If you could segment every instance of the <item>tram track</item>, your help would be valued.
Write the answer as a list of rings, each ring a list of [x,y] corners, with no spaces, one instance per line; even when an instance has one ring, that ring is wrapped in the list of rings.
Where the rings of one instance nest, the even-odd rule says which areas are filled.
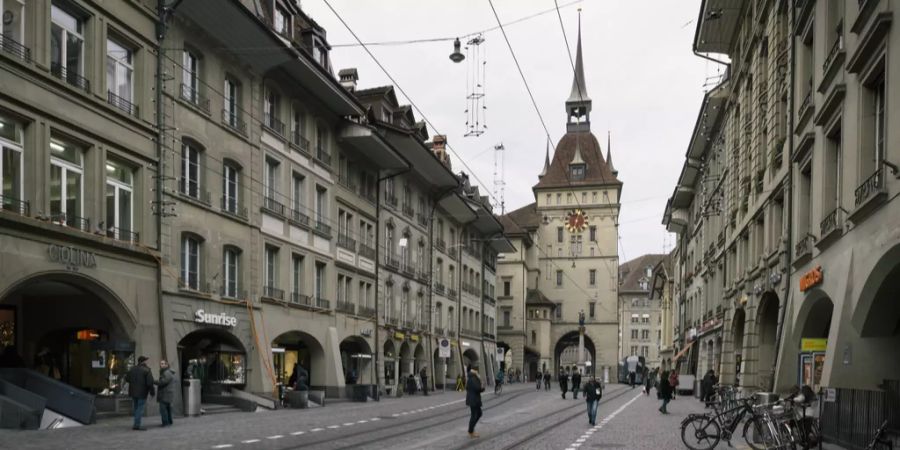
[[[374,429],[368,429],[335,437],[328,437],[313,441],[308,441],[298,445],[284,447],[280,450],[291,450],[311,447],[326,443],[331,443],[363,435],[371,435],[388,431],[389,435],[370,438],[365,440],[366,445],[394,439],[398,437],[422,431],[424,429],[441,425],[460,420],[469,416],[468,408],[464,414],[458,414],[450,417],[445,413],[434,414],[427,417],[415,416],[417,420],[405,422],[399,424],[394,422],[395,417],[386,417],[379,422],[385,424]],[[493,401],[485,402],[486,406],[483,410],[490,410],[532,392],[529,388],[522,391],[492,398]],[[359,443],[339,447],[338,450],[350,449],[359,447]],[[435,422],[433,419],[442,419]]]
[[[552,429],[577,417],[585,415],[585,404],[579,401],[578,404],[561,409],[548,415],[535,418],[508,428],[504,429],[502,433],[498,433],[488,437],[475,440],[473,440],[453,450],[459,450],[471,448],[502,438],[508,438],[511,432],[528,427],[528,428],[537,423],[546,420],[551,417],[578,409],[577,411],[538,429],[513,443],[502,447],[490,447],[493,448],[501,448],[507,450],[522,448],[522,445]],[[600,401],[598,406],[608,403],[632,391],[624,388],[622,391],[610,397],[606,397]]]

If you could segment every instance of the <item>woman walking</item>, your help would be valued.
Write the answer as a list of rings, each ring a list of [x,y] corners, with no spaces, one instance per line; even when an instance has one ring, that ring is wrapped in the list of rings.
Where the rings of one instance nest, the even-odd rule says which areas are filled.
[[[673,389],[670,383],[670,376],[669,372],[664,372],[660,378],[659,391],[659,396],[662,401],[662,404],[659,410],[662,414],[668,414],[667,409],[667,405],[670,401]]]
[[[475,432],[475,427],[482,414],[482,406],[481,393],[485,390],[478,375],[477,367],[471,367],[466,385],[466,403],[470,409],[470,417],[468,429],[469,438],[476,438],[480,435]]]

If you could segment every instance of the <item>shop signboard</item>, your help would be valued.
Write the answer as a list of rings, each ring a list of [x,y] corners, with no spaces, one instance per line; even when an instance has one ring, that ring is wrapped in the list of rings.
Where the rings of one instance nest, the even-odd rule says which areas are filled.
[[[805,292],[810,289],[822,283],[823,281],[823,274],[821,266],[817,266],[806,273],[800,278],[799,283],[799,287],[801,292]]]
[[[410,335],[410,340],[413,342],[418,342],[419,340],[419,336],[417,335]]]
[[[404,333],[400,332],[395,332],[394,337],[395,339],[399,340],[403,340],[407,337],[406,336]]]
[[[233,316],[229,316],[223,312],[218,314],[205,312],[202,308],[195,311],[194,320],[196,323],[200,323],[213,325],[217,325],[229,327],[237,327],[237,318]]]
[[[827,345],[827,338],[801,338],[801,352],[822,352],[826,351]]]
[[[65,265],[67,270],[74,271],[78,271],[79,267],[94,268],[97,266],[96,255],[92,252],[73,247],[54,244],[50,244],[47,249],[49,261]]]

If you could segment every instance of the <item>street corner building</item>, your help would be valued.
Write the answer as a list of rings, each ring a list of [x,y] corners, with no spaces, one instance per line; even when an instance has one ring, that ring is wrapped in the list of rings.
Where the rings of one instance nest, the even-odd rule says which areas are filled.
[[[403,378],[426,369],[429,390],[454,382],[468,364],[481,366],[490,381],[502,363],[497,351],[495,286],[498,254],[516,252],[489,203],[463,172],[453,173],[444,135],[431,136],[407,105],[399,105],[391,86],[357,90],[359,75],[352,67],[333,73],[325,31],[293,1],[220,1],[214,15],[203,2],[178,2],[176,9],[159,9],[156,1],[115,2],[2,0],[0,63],[0,340],[8,367],[0,368],[1,402],[15,391],[28,428],[90,423],[132,411],[123,377],[141,355],[149,356],[151,368],[166,358],[182,379],[197,379],[203,408],[274,409],[295,385],[294,371],[305,372],[310,401],[321,403],[327,398],[366,398],[399,393]],[[176,409],[189,402],[177,394]]]
[[[552,372],[554,380],[560,371],[594,374],[606,382],[617,381],[618,337],[618,220],[622,184],[613,165],[609,147],[604,158],[600,144],[591,130],[590,116],[592,105],[584,79],[581,38],[579,30],[574,76],[569,97],[565,102],[566,132],[557,144],[551,158],[548,141],[544,167],[533,187],[535,202],[505,214],[500,217],[517,252],[500,254],[498,276],[500,286],[497,307],[500,320],[497,346],[507,349],[506,361],[510,368],[521,370],[525,379],[533,381],[537,373]]]
[[[686,374],[702,374],[709,368],[721,373],[721,381],[751,390],[783,392],[795,384],[806,384],[826,394],[822,419],[826,440],[847,445],[853,438],[839,425],[859,416],[869,398],[874,400],[859,429],[876,429],[900,399],[896,348],[900,341],[900,311],[895,300],[900,284],[900,237],[897,233],[900,148],[890,113],[897,110],[897,55],[900,43],[897,33],[889,33],[898,2],[889,0],[854,2],[726,2],[706,0],[701,5],[693,48],[714,59],[724,55],[729,61],[719,83],[704,96],[679,180],[665,210],[663,223],[679,237],[674,253],[674,358]]]

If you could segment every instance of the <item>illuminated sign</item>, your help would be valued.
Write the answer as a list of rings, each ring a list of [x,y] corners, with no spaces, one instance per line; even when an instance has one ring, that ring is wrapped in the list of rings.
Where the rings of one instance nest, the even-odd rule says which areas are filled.
[[[822,271],[821,266],[817,266],[817,267],[811,270],[802,276],[799,281],[799,286],[802,293],[822,283],[823,281],[823,275]]]
[[[233,316],[229,316],[223,312],[218,314],[210,313],[206,313],[204,310],[200,309],[195,312],[194,319],[195,323],[201,323],[231,327],[235,327],[237,324],[237,318]]]

